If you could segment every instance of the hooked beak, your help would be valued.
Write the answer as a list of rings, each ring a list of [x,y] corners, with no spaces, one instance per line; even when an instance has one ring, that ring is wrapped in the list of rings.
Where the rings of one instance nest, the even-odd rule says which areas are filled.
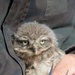
[[[36,55],[37,53],[37,46],[33,45],[32,45],[28,48],[35,53]]]

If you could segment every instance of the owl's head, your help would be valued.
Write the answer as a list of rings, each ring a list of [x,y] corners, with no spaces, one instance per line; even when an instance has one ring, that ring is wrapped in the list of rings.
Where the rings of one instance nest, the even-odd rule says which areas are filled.
[[[45,51],[46,51],[52,47],[54,47],[58,46],[57,40],[55,35],[53,31],[48,27],[44,24],[40,24],[36,22],[29,22],[27,23],[26,23],[22,25],[20,26],[22,27],[19,27],[15,35],[14,36],[13,43],[14,49],[16,52],[23,53],[27,56],[30,56],[37,55]]]

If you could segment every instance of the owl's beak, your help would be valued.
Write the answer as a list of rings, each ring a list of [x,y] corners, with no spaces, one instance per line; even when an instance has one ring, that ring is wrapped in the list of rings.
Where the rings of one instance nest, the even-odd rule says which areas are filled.
[[[31,51],[35,52],[35,48],[32,46],[29,47],[29,48]]]
[[[34,44],[30,46],[29,49],[35,53],[36,55],[37,53],[37,46],[35,46]]]

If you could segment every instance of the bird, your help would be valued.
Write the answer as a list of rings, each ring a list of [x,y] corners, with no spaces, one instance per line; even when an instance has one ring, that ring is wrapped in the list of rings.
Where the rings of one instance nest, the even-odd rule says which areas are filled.
[[[34,21],[32,22],[28,22],[24,23],[21,25],[20,26],[13,35],[14,38],[12,38],[12,44],[14,49],[13,49],[17,56],[24,62],[26,66],[25,75],[49,75],[50,69],[51,71],[51,67],[53,64],[53,70],[64,56],[65,54],[65,52],[59,48],[58,40],[56,36],[56,35],[52,29],[45,24],[42,24],[38,22]]]

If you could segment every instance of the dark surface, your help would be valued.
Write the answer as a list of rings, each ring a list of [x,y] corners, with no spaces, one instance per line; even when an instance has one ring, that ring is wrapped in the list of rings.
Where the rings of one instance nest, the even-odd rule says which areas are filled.
[[[23,65],[24,68],[25,68],[25,65],[22,64],[23,62],[20,62],[21,60],[20,59],[18,60],[20,62],[20,65],[15,58],[12,57],[8,51],[8,50],[5,44],[4,37],[3,37],[2,31],[1,31],[1,26],[4,19],[6,15],[9,6],[10,0],[0,0],[0,75],[23,75],[23,71],[22,71],[22,68],[21,65]],[[9,41],[9,40],[8,41]],[[19,60],[20,60],[20,61]],[[24,70],[25,70],[25,69]]]
[[[14,0],[10,11],[9,12],[8,16],[5,22],[6,23],[9,25],[16,27],[19,26],[17,25],[23,23],[21,22],[34,21],[35,20],[41,22],[39,23],[44,23],[48,24],[48,27],[49,25],[52,29],[54,26],[54,28],[59,26],[63,26],[70,25],[70,23],[72,23],[75,11],[75,0],[63,0],[66,2],[66,7],[67,7],[65,12],[63,12],[56,14],[52,15],[48,16],[44,15],[46,14],[47,0],[43,0],[41,5],[41,1],[39,0],[35,0],[31,1],[33,0],[27,0],[29,1],[24,0],[23,2],[19,0]],[[58,12],[58,9],[63,9],[65,6],[64,4],[64,6],[57,9],[56,8],[56,13]],[[60,1],[60,4],[58,4],[59,2],[56,3],[59,5],[62,5],[62,2]],[[54,0],[51,0],[54,4],[54,6],[56,1],[54,2]],[[53,12],[52,10],[51,14]],[[58,0],[56,0],[58,1],[60,0]],[[52,7],[53,9],[53,6]]]
[[[1,25],[1,24],[7,12],[8,7],[10,2],[10,0],[0,0],[0,27]]]

